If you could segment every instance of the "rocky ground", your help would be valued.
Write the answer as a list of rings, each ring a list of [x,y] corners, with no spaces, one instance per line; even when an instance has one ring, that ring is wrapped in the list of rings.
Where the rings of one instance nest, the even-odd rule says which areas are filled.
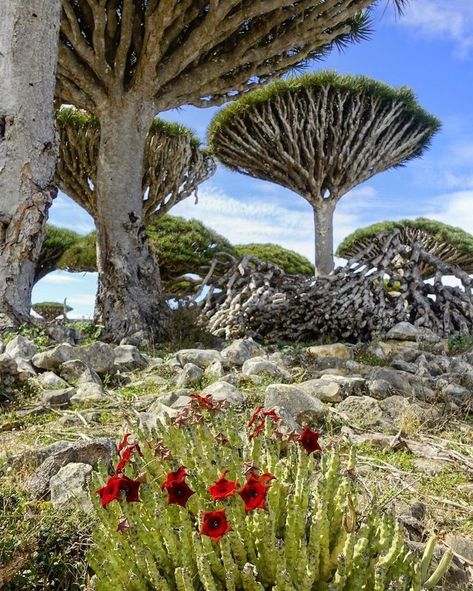
[[[325,446],[338,445],[344,454],[350,443],[358,447],[358,477],[368,495],[376,496],[387,510],[393,506],[404,523],[411,545],[419,545],[434,531],[453,549],[456,555],[445,589],[473,589],[473,352],[467,339],[442,340],[429,331],[401,322],[384,337],[365,346],[344,344],[260,346],[250,339],[221,344],[218,348],[182,349],[173,354],[145,353],[130,344],[114,346],[99,341],[79,346],[74,331],[57,329],[56,339],[65,341],[44,349],[22,334],[0,344],[0,476],[0,568],[0,584],[11,578],[8,589],[65,589],[70,587],[45,585],[48,573],[36,581],[31,573],[31,548],[37,553],[38,534],[45,510],[66,511],[77,536],[81,530],[75,516],[84,514],[84,540],[90,528],[90,504],[87,487],[98,461],[109,462],[116,452],[116,442],[123,432],[138,428],[151,430],[158,422],[174,416],[190,401],[189,393],[198,390],[230,405],[255,404],[276,407],[287,424],[297,430],[305,421],[318,426]],[[27,516],[32,527],[21,526],[28,543],[18,533],[18,523]],[[78,578],[85,573],[74,565],[74,576]],[[21,573],[15,579],[7,569]],[[57,551],[59,562],[64,548]]]

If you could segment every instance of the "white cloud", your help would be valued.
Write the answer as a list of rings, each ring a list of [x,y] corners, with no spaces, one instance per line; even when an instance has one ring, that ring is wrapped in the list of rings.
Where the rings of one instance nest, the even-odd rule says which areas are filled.
[[[467,57],[473,48],[473,2],[469,0],[416,0],[409,3],[399,23],[414,30],[424,36],[450,40],[454,41],[457,55],[462,58]]]
[[[52,273],[48,275],[42,280],[46,283],[61,284],[76,283],[78,278],[73,277],[69,274]]]
[[[95,302],[95,295],[93,294],[78,294],[78,295],[68,298],[67,299],[67,303],[77,305],[89,305],[93,306]]]
[[[431,211],[422,215],[451,225],[460,227],[464,230],[473,234],[473,218],[472,214],[473,206],[473,190],[465,190],[446,194],[436,197],[434,205]]]
[[[190,200],[182,202],[173,209],[173,214],[200,220],[206,225],[220,233],[233,243],[271,242],[296,251],[312,260],[314,256],[314,231],[312,210],[308,203],[296,194],[274,200],[267,194],[265,196],[256,194],[251,200],[236,199],[211,184],[199,192],[199,203],[196,207]],[[339,243],[346,235],[362,225],[362,213],[371,200],[376,197],[376,192],[371,186],[364,186],[355,189],[343,198],[336,209],[334,222],[335,244]]]

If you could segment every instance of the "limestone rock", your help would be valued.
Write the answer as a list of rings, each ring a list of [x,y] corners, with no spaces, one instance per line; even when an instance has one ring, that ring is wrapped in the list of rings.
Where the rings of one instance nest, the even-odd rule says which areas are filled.
[[[66,381],[54,373],[55,372],[48,371],[37,376],[36,380],[41,387],[45,389],[50,390],[63,389],[68,387],[69,385]]]
[[[72,398],[76,392],[75,388],[68,387],[66,388],[47,391],[42,395],[41,399],[42,405],[53,406],[68,406],[70,403]]]
[[[101,385],[93,382],[89,382],[87,383],[83,383],[78,386],[74,395],[70,399],[71,404],[80,404],[78,405],[86,404],[94,402],[99,402],[107,396],[105,391]]]
[[[82,383],[95,382],[93,383],[102,384],[101,380],[98,374],[85,363],[78,359],[73,359],[62,364],[60,370],[60,376],[69,383],[73,385],[78,385]]]
[[[203,370],[195,364],[191,363],[186,363],[183,368],[177,379],[176,385],[179,387],[184,387],[193,386],[197,387],[200,383],[202,379],[203,375]]]
[[[404,341],[415,341],[421,332],[417,327],[408,322],[399,322],[389,330],[386,336],[389,339]]]
[[[49,487],[50,479],[63,467],[71,463],[85,463],[93,466],[100,462],[108,466],[110,465],[112,456],[116,456],[116,447],[113,441],[109,439],[98,439],[91,441],[85,441],[67,442],[65,446],[62,441],[58,451],[48,456],[34,472],[28,482],[27,489],[37,498],[47,500],[49,496]]]
[[[57,369],[65,362],[73,358],[74,352],[74,347],[66,343],[62,343],[52,348],[36,354],[33,356],[32,361],[34,366],[40,369],[52,370],[53,371]]]
[[[238,405],[243,403],[247,396],[230,383],[223,381],[218,381],[206,387],[202,392],[203,396],[210,394],[212,398],[215,402],[223,401],[231,405]]]
[[[344,344],[340,343],[335,343],[335,344],[312,346],[307,348],[307,352],[311,355],[315,357],[328,357],[340,359],[345,360],[349,360],[353,359],[353,353],[351,349]]]
[[[268,375],[276,379],[292,380],[291,374],[286,370],[281,368],[274,363],[262,357],[256,357],[246,360],[242,367],[242,375]]]
[[[53,507],[62,508],[78,507],[84,511],[89,512],[93,510],[93,506],[89,496],[88,486],[91,480],[93,470],[91,464],[79,463],[69,463],[58,471],[50,480],[50,486],[51,502]]]
[[[114,365],[121,371],[132,371],[138,369],[144,369],[148,364],[145,358],[141,354],[138,348],[132,345],[120,345],[114,348]]]
[[[5,352],[13,358],[17,358],[18,357],[30,361],[33,357],[37,350],[37,346],[31,341],[21,335],[18,335],[8,342],[5,348]]]
[[[188,363],[192,363],[203,369],[210,365],[213,361],[222,361],[221,355],[218,351],[209,349],[184,349],[176,352],[176,358],[182,368]]]
[[[203,374],[208,378],[212,379],[213,378],[222,378],[225,374],[225,370],[222,363],[216,360],[211,363],[211,364],[207,366]]]
[[[222,350],[221,355],[226,364],[232,366],[242,366],[244,362],[252,357],[264,355],[263,349],[251,338],[245,338],[233,341],[230,345]]]
[[[98,341],[88,345],[75,348],[72,357],[70,358],[82,360],[86,365],[94,370],[99,374],[106,374],[114,371],[115,358],[114,347],[109,344]]]
[[[352,426],[363,428],[374,427],[378,427],[384,424],[382,411],[377,400],[368,396],[349,396],[337,406],[337,412],[341,414]]]
[[[284,384],[272,384],[266,388],[264,403],[265,408],[270,408],[275,407],[283,409],[299,423],[306,422],[317,421],[323,418],[327,413],[327,407],[317,398],[309,394],[297,386]]]

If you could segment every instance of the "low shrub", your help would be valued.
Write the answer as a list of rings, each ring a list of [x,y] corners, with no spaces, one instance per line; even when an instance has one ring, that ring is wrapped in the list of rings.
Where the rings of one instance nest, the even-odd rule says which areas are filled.
[[[194,395],[192,403],[158,433],[158,439],[129,443],[129,433],[119,445],[120,457],[115,473],[104,482],[96,481],[95,505],[100,523],[94,533],[95,544],[89,555],[89,562],[96,574],[96,591],[143,591],[153,589],[172,591],[310,591],[353,591],[420,590],[433,588],[448,566],[452,554],[448,552],[435,572],[429,576],[428,571],[435,540],[429,543],[423,561],[419,562],[405,546],[400,526],[391,514],[381,511],[373,501],[365,498],[358,483],[353,450],[345,467],[337,448],[321,450],[318,435],[308,427],[299,435],[285,431],[276,412],[258,408],[251,418],[240,411],[228,411],[220,414],[210,398]]]

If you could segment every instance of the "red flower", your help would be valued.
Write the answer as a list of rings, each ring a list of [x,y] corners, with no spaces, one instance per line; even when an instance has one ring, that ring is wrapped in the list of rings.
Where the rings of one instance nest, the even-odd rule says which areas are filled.
[[[321,451],[322,449],[318,442],[319,437],[319,433],[312,431],[307,425],[300,435],[297,440],[304,448],[309,455],[315,451]]]
[[[232,529],[227,519],[225,509],[204,512],[202,522],[200,533],[209,536],[213,541],[218,542],[224,535],[232,530]]]
[[[270,486],[269,481],[274,478],[271,474],[265,474],[260,476],[256,476],[252,473],[250,473],[246,483],[241,489],[237,491],[245,503],[245,511],[251,511],[259,508],[266,509],[266,500],[267,492]]]
[[[121,459],[117,465],[115,472],[117,474],[122,471],[129,462],[131,458],[132,452],[135,450],[142,458],[143,456],[139,444],[135,443],[127,447],[126,448],[121,455]]]
[[[214,501],[223,499],[233,494],[238,486],[238,482],[226,479],[226,475],[228,474],[229,470],[225,470],[217,481],[207,489],[211,496]]]
[[[128,444],[128,439],[131,435],[131,433],[125,433],[122,440],[118,445],[118,449],[117,447],[118,455],[119,455],[123,448],[125,448]]]
[[[253,429],[249,436],[249,439],[253,439],[254,438],[264,429],[265,425],[265,419],[263,418]]]
[[[255,409],[250,420],[247,424],[248,427],[251,427],[261,416],[264,406],[265,405],[261,405]]]
[[[279,422],[281,419],[281,417],[279,416],[274,408],[272,408],[269,410],[264,412],[264,416],[269,418],[273,419],[274,422]]]
[[[197,405],[201,408],[213,409],[214,405],[211,394],[206,394],[208,395],[203,396],[197,393],[191,393],[190,396],[191,397],[193,402],[197,403]]]
[[[101,503],[104,508],[111,502],[114,500],[118,500],[120,495],[120,491],[124,491],[126,502],[140,502],[139,495],[138,493],[141,482],[128,478],[127,476],[115,474],[109,478],[105,486],[95,491],[101,498]]]
[[[171,458],[171,450],[167,447],[164,445],[163,440],[162,438],[157,438],[156,445],[154,451],[155,455],[160,457],[161,459],[166,460]]]
[[[161,490],[168,489],[174,483],[183,481],[187,475],[187,471],[184,466],[180,466],[177,470],[173,472],[168,472],[166,480],[161,486]]]
[[[168,494],[168,504],[177,504],[184,507],[191,496],[195,493],[187,484],[183,478],[181,481],[175,481],[170,484],[167,488]]]
[[[190,488],[185,481],[187,473],[185,466],[180,466],[176,471],[168,473],[166,480],[161,487],[162,490],[166,489],[168,492],[168,504],[178,504],[182,506],[185,506],[188,500],[194,493]]]

